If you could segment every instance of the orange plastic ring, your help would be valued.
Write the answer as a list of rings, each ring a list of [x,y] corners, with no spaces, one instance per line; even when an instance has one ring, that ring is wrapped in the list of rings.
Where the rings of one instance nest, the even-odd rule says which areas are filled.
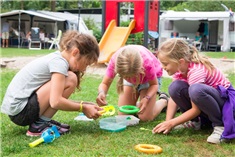
[[[146,144],[139,144],[135,146],[135,148],[137,151],[142,152],[148,154],[157,154],[162,153],[162,148],[156,145]]]

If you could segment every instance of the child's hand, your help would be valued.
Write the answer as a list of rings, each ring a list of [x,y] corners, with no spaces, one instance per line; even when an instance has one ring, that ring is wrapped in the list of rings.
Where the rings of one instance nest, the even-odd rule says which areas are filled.
[[[103,109],[96,105],[92,105],[86,104],[83,106],[83,113],[89,118],[96,119],[100,117],[101,116],[102,116],[100,112],[99,111],[103,110]]]
[[[146,99],[142,99],[138,104],[137,108],[138,106],[140,109],[138,113],[139,114],[143,114],[145,111],[147,106],[148,100]]]
[[[97,104],[100,106],[101,106],[107,105],[106,97],[105,93],[101,92],[103,93],[99,93],[96,99]]]
[[[172,126],[171,121],[166,121],[164,122],[163,122],[159,124],[155,127],[153,128],[152,132],[153,134],[157,133],[161,133],[162,132],[164,134],[168,134],[171,130],[173,128],[173,124]]]

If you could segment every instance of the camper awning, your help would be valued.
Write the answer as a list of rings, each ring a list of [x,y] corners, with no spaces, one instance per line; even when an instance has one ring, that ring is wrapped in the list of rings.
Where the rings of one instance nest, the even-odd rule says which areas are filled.
[[[79,31],[85,33],[90,33],[83,20],[80,16],[79,21],[78,19],[78,15],[69,13],[67,12],[56,12],[33,10],[14,10],[12,11],[0,14],[0,16],[1,20],[18,21],[18,28],[19,29],[15,28],[18,32],[21,32],[21,22],[26,22],[24,21],[30,22],[30,26],[31,28],[34,24],[37,26],[38,26],[40,22],[49,23],[55,24],[54,25],[50,31],[51,31],[56,35],[58,31],[58,25],[60,25],[60,29],[65,30],[69,29],[73,30],[77,30],[78,27],[79,29]],[[18,36],[18,47],[20,47],[20,36]],[[30,29],[26,31],[28,32]],[[79,27],[78,25],[79,23]]]
[[[24,10],[13,10],[13,11],[0,14],[0,17],[8,17],[20,14],[25,14],[32,15],[43,18],[55,21],[60,21],[73,20],[77,17],[76,16],[72,14],[68,15],[68,14],[64,15],[64,13],[60,13],[45,11],[40,11]],[[64,17],[67,15],[67,19]]]
[[[163,13],[162,14],[160,18],[162,19],[169,20],[193,20],[206,20],[210,21],[217,20],[223,20],[227,18],[229,19],[231,15],[230,16],[230,12],[178,12],[172,11],[168,11]]]
[[[166,21],[175,21],[179,20],[181,24],[182,23],[185,21],[199,21],[203,20],[210,21],[220,21],[221,24],[220,27],[221,30],[216,29],[219,33],[218,37],[216,38],[220,38],[221,41],[222,39],[222,43],[220,43],[221,49],[223,51],[229,51],[230,49],[230,37],[232,33],[233,32],[229,32],[229,27],[230,21],[235,21],[235,16],[233,12],[232,11],[214,12],[182,12],[170,11],[166,11],[160,15],[160,20],[162,23]],[[184,26],[181,27],[184,28]]]

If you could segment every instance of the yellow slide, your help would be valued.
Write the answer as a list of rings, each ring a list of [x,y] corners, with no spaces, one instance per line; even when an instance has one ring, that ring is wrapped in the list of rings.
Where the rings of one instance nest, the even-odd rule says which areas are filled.
[[[135,25],[135,20],[132,20],[129,25],[128,27],[117,27],[116,25],[116,21],[114,20],[112,20],[109,24],[104,34],[99,43],[100,53],[99,60],[98,58],[98,63],[108,63],[111,57],[120,47],[124,46],[132,30],[134,29]]]

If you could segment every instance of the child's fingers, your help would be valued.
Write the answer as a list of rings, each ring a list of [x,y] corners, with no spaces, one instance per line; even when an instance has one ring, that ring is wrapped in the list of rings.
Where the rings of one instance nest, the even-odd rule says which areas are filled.
[[[100,115],[101,113],[101,115],[106,112],[106,110],[102,108],[103,109],[98,111]]]

